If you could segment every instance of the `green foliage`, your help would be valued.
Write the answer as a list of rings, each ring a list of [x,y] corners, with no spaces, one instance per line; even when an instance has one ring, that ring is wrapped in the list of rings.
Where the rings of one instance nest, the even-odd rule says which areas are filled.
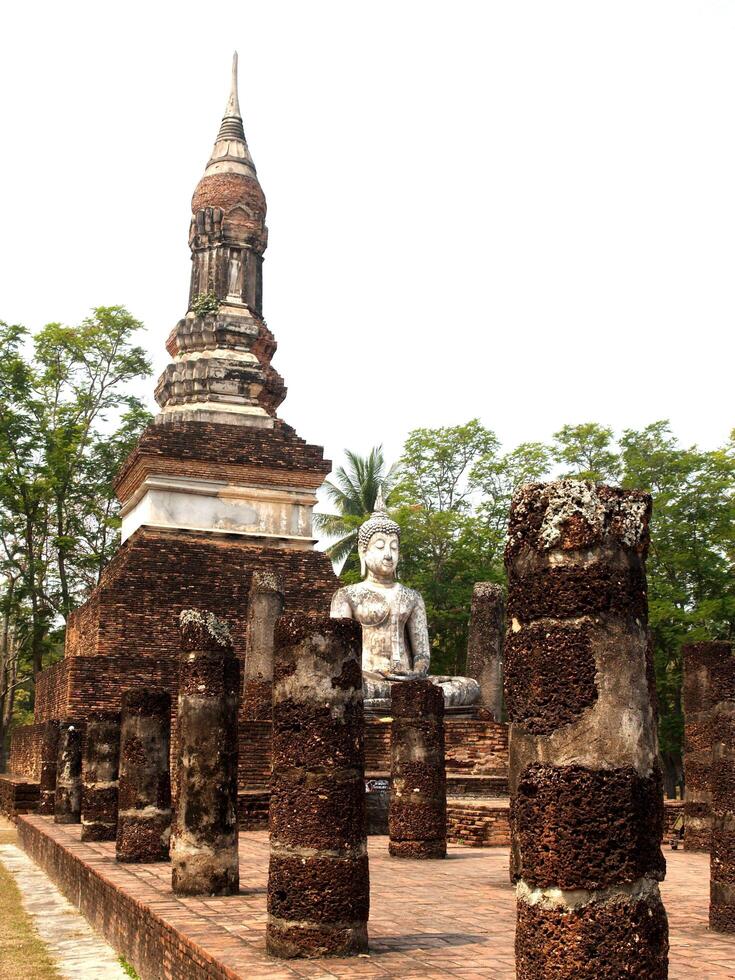
[[[725,446],[712,451],[680,447],[666,420],[625,432],[617,439],[611,428],[591,422],[560,428],[550,445],[530,441],[504,453],[495,434],[474,419],[465,425],[411,431],[406,441],[391,496],[391,514],[402,527],[400,578],[424,596],[429,621],[433,672],[461,673],[465,664],[466,635],[472,591],[475,581],[504,581],[503,552],[511,497],[520,484],[565,476],[649,490],[654,498],[648,567],[649,623],[653,638],[660,717],[660,746],[671,789],[680,778],[683,723],[681,704],[681,645],[690,640],[735,637],[735,431]],[[358,528],[372,507],[363,505],[350,480],[329,497],[341,510],[338,518],[322,515],[319,528],[329,533],[338,529],[353,542]],[[353,565],[342,578],[355,582],[359,575]],[[348,490],[351,504],[341,494]]]
[[[383,486],[384,500],[389,503],[395,478],[395,467],[386,468],[382,446],[375,446],[365,458],[346,449],[347,467],[338,467],[332,479],[325,481],[324,488],[329,503],[336,509],[337,513],[314,513],[314,528],[330,539],[335,539],[326,552],[335,564],[342,567],[343,579],[347,582],[359,580],[359,566],[356,553],[358,527],[372,514],[379,487]]]
[[[66,617],[97,582],[102,570],[119,543],[118,520],[111,479],[150,418],[141,401],[128,393],[130,384],[151,374],[146,352],[131,339],[142,326],[123,307],[100,307],[74,328],[51,322],[32,338],[24,327],[0,323],[0,615],[0,739],[9,719],[2,714],[13,694],[55,656]]]
[[[208,315],[217,313],[221,305],[219,300],[214,292],[209,292],[198,295],[192,306],[192,310],[198,317],[204,317]]]
[[[134,980],[140,980],[139,976],[132,965],[127,961],[125,957],[120,956],[118,961],[121,967],[126,974]]]

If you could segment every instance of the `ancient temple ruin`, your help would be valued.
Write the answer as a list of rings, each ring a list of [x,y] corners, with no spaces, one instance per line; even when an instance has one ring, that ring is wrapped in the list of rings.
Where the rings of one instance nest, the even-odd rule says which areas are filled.
[[[122,544],[89,599],[69,617],[64,657],[37,678],[34,724],[13,732],[9,774],[0,778],[0,807],[11,813],[34,811],[38,805],[46,721],[74,720],[82,726],[101,712],[119,712],[124,690],[139,688],[167,691],[172,703],[171,775],[175,789],[178,747],[175,712],[179,680],[179,614],[185,608],[203,608],[229,622],[244,681],[239,716],[239,815],[242,829],[266,827],[271,766],[270,696],[274,618],[281,612],[328,614],[331,599],[340,584],[325,553],[313,549],[312,516],[317,490],[332,467],[321,447],[307,444],[278,414],[287,388],[272,363],[277,343],[263,316],[263,260],[268,241],[265,199],[245,135],[239,103],[235,57],[230,93],[209,160],[192,197],[189,242],[192,259],[188,309],[165,343],[171,359],[157,382],[155,394],[160,410],[120,470],[114,487],[121,504]],[[507,730],[479,705],[447,716],[446,735],[450,838],[480,843],[507,843]],[[390,718],[385,710],[366,719],[366,772],[371,829],[386,831],[390,753]]]

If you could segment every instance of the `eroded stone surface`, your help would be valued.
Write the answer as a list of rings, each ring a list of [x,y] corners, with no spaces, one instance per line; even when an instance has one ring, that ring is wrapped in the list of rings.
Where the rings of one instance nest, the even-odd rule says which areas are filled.
[[[60,723],[59,728],[54,809],[54,822],[65,824],[81,822],[82,733],[78,722],[65,721]]]
[[[120,739],[120,714],[116,712],[98,712],[91,714],[87,720],[83,763],[82,808],[81,818],[82,826],[81,840],[86,841],[103,841],[115,840],[117,831]]]
[[[651,501],[647,494],[567,480],[521,487],[513,499],[506,556],[509,583],[505,689],[510,722],[511,878],[518,882],[517,971],[518,978],[662,978],[667,976],[667,925],[656,882],[664,876],[665,863],[660,848],[663,826],[662,784],[657,762],[656,718],[647,617],[645,568]]]
[[[182,648],[180,665],[177,716],[178,731],[177,808],[171,843],[172,888],[176,895],[232,895],[239,891],[237,801],[238,744],[238,712],[240,696],[240,670],[227,625],[209,613],[197,610],[185,610],[180,617]]]
[[[168,860],[171,828],[170,754],[170,721],[171,707],[170,696],[163,691],[137,689],[124,692],[122,697],[118,827],[116,841],[116,857],[119,862],[151,862]]]
[[[711,832],[710,878],[711,882],[709,919],[711,929],[722,932],[735,933],[735,700],[722,701],[714,710],[712,719],[714,736],[711,789],[712,824]]]
[[[393,718],[391,729],[391,780],[389,814],[389,853],[395,857],[420,858],[443,858],[446,854],[446,787],[444,731],[444,700],[441,690],[428,680],[411,680],[398,685],[394,691],[392,704]]]
[[[281,616],[276,623],[274,648],[273,763],[270,804],[271,850],[268,889],[267,951],[283,959],[354,955],[366,951],[369,890],[365,821],[364,744],[362,705],[361,638],[360,625],[352,620],[301,616]]]

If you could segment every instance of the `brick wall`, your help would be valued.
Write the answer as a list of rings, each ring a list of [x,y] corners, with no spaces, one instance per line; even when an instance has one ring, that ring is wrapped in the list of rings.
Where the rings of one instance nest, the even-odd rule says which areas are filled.
[[[38,780],[40,776],[40,757],[44,726],[40,723],[16,728],[12,731],[12,736],[8,768],[10,773],[16,775],[24,775],[33,780]]]
[[[37,724],[47,720],[66,718],[68,695],[68,672],[69,664],[68,660],[62,660],[47,668],[36,678],[35,693],[34,719]]]
[[[458,843],[474,847],[510,846],[509,807],[508,801],[470,802],[463,800],[449,799],[447,803],[447,838],[450,843]]]
[[[460,719],[449,716],[445,720],[446,768],[448,773],[507,776],[508,766],[508,730],[506,724],[487,721]],[[366,772],[390,772],[390,722],[368,718],[366,725]]]

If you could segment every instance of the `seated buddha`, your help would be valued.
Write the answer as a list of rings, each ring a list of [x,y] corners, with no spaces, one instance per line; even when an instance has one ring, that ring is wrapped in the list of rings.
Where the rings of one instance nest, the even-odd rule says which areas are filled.
[[[391,685],[409,679],[426,678],[442,688],[446,706],[469,706],[477,703],[480,697],[480,687],[474,679],[456,676],[430,676],[430,646],[425,605],[420,593],[401,584],[395,576],[400,553],[400,526],[388,516],[380,490],[372,515],[358,530],[358,551],[363,582],[340,588],[333,596],[330,615],[334,618],[353,618],[361,624],[363,640],[363,685],[366,709],[389,710],[391,701]]]

